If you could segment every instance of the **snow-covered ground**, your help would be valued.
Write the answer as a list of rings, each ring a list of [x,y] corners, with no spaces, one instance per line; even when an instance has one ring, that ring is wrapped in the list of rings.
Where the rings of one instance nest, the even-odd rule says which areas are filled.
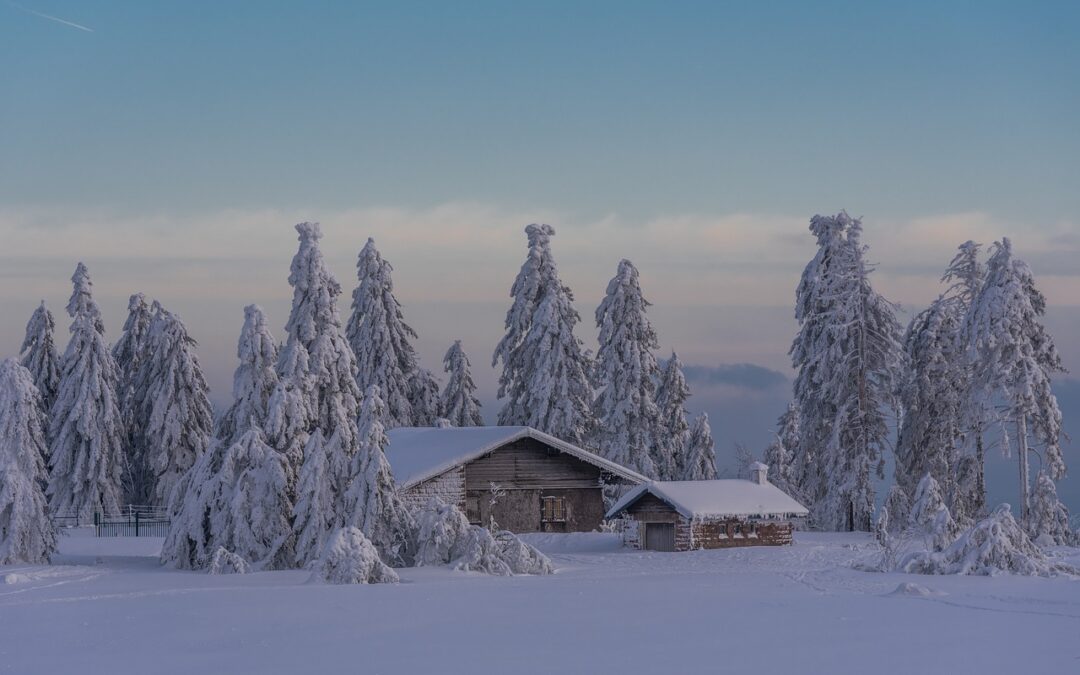
[[[865,535],[800,534],[794,547],[672,553],[637,552],[620,548],[613,535],[533,535],[527,539],[550,554],[560,570],[552,577],[495,578],[431,568],[401,570],[401,585],[347,586],[308,585],[306,572],[270,572],[235,577],[163,570],[155,558],[161,540],[64,537],[55,565],[0,567],[0,673],[273,673],[316,672],[399,673],[441,672],[550,673],[875,673],[1080,673],[1080,581],[1067,579],[930,577],[859,572],[846,565],[872,555],[873,545]]]

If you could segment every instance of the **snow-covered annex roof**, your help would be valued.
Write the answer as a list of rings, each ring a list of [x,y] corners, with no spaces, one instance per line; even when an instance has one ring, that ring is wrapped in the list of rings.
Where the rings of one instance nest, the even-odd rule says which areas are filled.
[[[527,437],[531,438],[634,483],[645,483],[648,478],[588,451],[531,428],[523,426],[492,426],[488,427],[426,427],[396,428],[387,433],[389,441],[385,453],[399,487],[405,489],[483,456],[505,445]]]
[[[803,516],[809,514],[806,508],[774,485],[767,483],[761,484],[748,480],[724,479],[719,480],[685,481],[652,481],[638,486],[629,492],[612,507],[605,517],[609,519],[616,516],[646,494],[652,494],[668,504],[686,518],[700,518],[738,516],[761,516],[780,515]]]

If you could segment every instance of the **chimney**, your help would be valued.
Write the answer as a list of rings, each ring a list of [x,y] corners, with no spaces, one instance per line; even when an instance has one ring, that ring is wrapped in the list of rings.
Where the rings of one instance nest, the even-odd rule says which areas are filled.
[[[749,479],[756,484],[763,485],[767,483],[768,466],[760,462],[755,462],[749,466],[750,475]]]

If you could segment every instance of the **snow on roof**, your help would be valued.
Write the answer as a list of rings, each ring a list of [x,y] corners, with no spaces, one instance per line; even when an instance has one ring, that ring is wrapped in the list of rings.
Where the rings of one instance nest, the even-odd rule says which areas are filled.
[[[531,428],[523,426],[494,426],[490,427],[452,427],[448,428],[428,427],[397,428],[387,432],[389,442],[384,452],[391,465],[398,486],[403,490],[489,453],[507,444],[527,437],[532,438],[634,483],[645,483],[648,478],[578,447]]]
[[[640,485],[629,492],[607,513],[606,518],[613,518],[646,494],[652,494],[668,504],[685,517],[760,516],[782,514],[804,516],[808,514],[807,509],[774,485],[768,483],[760,484],[747,480],[725,479],[720,480],[686,481],[654,481]]]

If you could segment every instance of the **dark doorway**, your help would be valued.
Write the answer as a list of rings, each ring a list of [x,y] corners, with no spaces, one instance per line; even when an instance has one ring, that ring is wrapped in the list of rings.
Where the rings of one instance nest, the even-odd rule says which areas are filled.
[[[649,550],[669,552],[675,551],[675,527],[673,523],[646,523],[645,528],[645,549]]]

